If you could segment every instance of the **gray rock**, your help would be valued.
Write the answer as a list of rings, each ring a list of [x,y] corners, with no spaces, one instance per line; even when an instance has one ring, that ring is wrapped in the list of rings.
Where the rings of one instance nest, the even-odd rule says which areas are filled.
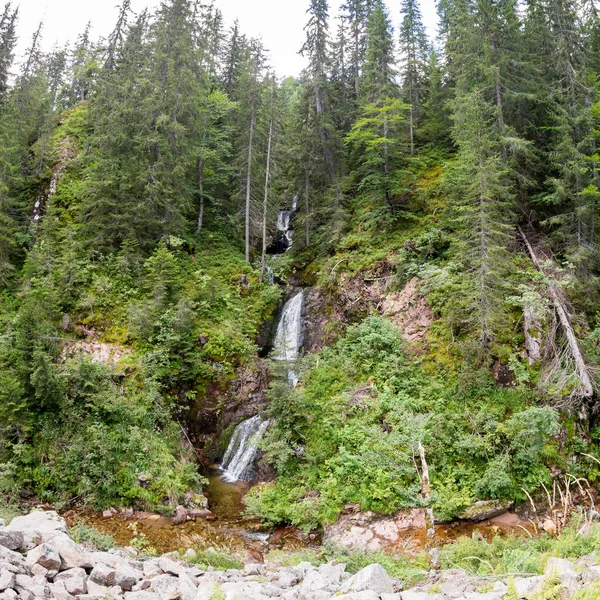
[[[398,591],[397,593],[389,594],[382,594],[381,596],[381,600],[402,600],[402,596]]]
[[[65,534],[60,534],[52,538],[52,544],[59,552],[61,560],[60,570],[66,570],[78,567],[88,569],[93,568],[93,563],[88,554],[82,547],[77,544]]]
[[[60,573],[54,578],[54,582],[62,582],[69,593],[75,596],[85,594],[87,593],[87,584],[86,582],[87,578],[86,571],[82,568],[77,567],[72,569],[67,570]]]
[[[450,599],[455,599],[459,598],[464,595],[469,582],[462,582],[454,580],[449,580],[439,584],[439,588],[440,592]]]
[[[181,600],[193,600],[196,598],[197,590],[197,585],[194,580],[185,573],[182,573],[179,577],[179,584],[180,594]]]
[[[155,559],[151,559],[143,563],[143,575],[150,578],[157,576],[163,573],[159,566],[159,562]]]
[[[15,574],[7,570],[0,570],[0,592],[10,588],[14,588],[16,579]]]
[[[24,537],[22,531],[16,531],[4,528],[0,530],[0,545],[11,550],[18,550],[24,547]]]
[[[33,530],[42,532],[59,531],[68,534],[68,528],[65,520],[54,511],[34,511],[27,515],[15,517],[8,526],[7,528],[11,530]]]
[[[323,591],[328,592],[335,592],[340,588],[342,581],[342,575],[345,570],[345,564],[333,564],[330,563],[321,565],[318,569],[314,569],[307,572],[303,581],[301,588],[302,593],[306,595],[313,592]]]
[[[339,596],[335,596],[335,600],[380,600],[380,596],[373,591],[367,590],[358,592],[354,592],[347,594],[343,594]]]
[[[448,600],[443,594],[437,593],[429,593],[422,589],[416,588],[417,589],[407,590],[402,592],[401,595],[402,600]]]
[[[20,554],[16,552],[10,550],[4,547],[0,546],[0,560],[16,566],[20,567],[25,565],[25,558]]]
[[[35,582],[33,578],[26,575],[16,575],[15,590],[18,591],[20,596],[25,596],[29,597],[31,595],[35,598],[46,598],[50,597],[50,588],[46,585]]]
[[[34,577],[42,577],[45,579],[52,579],[56,574],[55,570],[51,571],[42,566],[38,564],[34,564],[31,568],[31,573]]]
[[[243,571],[244,576],[257,576],[265,574],[265,569],[264,565],[256,563],[251,563],[244,566]]]
[[[150,592],[144,591],[139,591],[137,592],[127,592],[124,596],[126,600],[156,600],[162,598],[158,594]]]
[[[181,596],[179,581],[178,578],[167,574],[163,574],[151,579],[151,585],[148,591],[153,592],[160,595],[161,598],[165,600],[175,600]]]
[[[216,582],[204,582],[199,584],[196,593],[196,600],[210,600],[214,596],[221,590],[220,585]]]
[[[105,598],[109,593],[109,588],[105,586],[96,583],[90,580],[86,581],[87,589],[87,595],[96,598]],[[118,594],[120,595],[123,593],[120,587]]]
[[[185,568],[184,565],[169,558],[161,557],[158,564],[163,573],[166,573],[174,575],[179,575],[185,572]]]
[[[128,572],[122,567],[116,568],[100,563],[95,565],[90,575],[89,580],[100,585],[111,587],[116,585],[121,587],[124,590],[129,591],[137,583],[138,578],[130,567]]]
[[[75,600],[73,595],[68,592],[68,591],[62,582],[57,582],[55,583],[49,584],[49,588],[51,592],[53,598],[57,600]]]
[[[394,593],[393,581],[383,567],[379,564],[371,564],[366,567],[354,575],[344,583],[341,589],[342,593],[358,592],[370,590],[379,594],[386,593]]]
[[[583,571],[581,575],[583,584],[588,584],[600,580],[600,566],[591,566]]]
[[[561,584],[563,585],[572,593],[576,592],[581,586],[581,575],[577,573],[573,564],[567,560],[553,557],[548,560],[545,570],[545,574],[547,575],[555,573],[560,579]]]
[[[17,592],[12,589],[8,589],[1,593],[0,595],[0,599],[3,600],[15,600],[19,597],[18,596]]]
[[[27,553],[27,562],[32,565],[38,565],[48,570],[58,570],[61,566],[61,557],[57,548],[53,546],[44,543],[37,547]]]
[[[290,567],[281,570],[278,574],[277,579],[279,585],[283,588],[289,588],[295,586],[302,581],[304,575],[302,571],[294,567]]]
[[[485,501],[478,501],[471,505],[458,515],[459,519],[475,522],[485,521],[500,515],[508,511],[514,503],[505,501],[505,502],[498,500],[487,500]]]
[[[502,600],[504,596],[504,593],[497,591],[493,591],[485,593],[468,592],[463,596],[464,600]]]
[[[515,586],[518,594],[520,598],[526,598],[530,595],[536,592],[541,588],[544,578],[543,576],[534,576],[536,577],[524,578],[515,578]]]

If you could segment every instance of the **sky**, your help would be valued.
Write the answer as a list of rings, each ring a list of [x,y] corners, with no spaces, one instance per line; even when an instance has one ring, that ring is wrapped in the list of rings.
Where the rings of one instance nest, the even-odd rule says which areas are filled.
[[[298,75],[306,63],[298,52],[304,41],[304,27],[309,0],[215,0],[215,5],[222,10],[228,28],[238,17],[243,32],[250,37],[262,37],[265,46],[270,52],[271,62],[279,76]],[[108,35],[116,22],[120,0],[12,0],[20,9],[19,36],[19,55],[29,45],[32,34],[40,21],[44,20],[44,50],[50,50],[56,42],[61,45],[69,41],[74,41],[79,33],[83,31],[88,22],[92,22],[92,34],[94,38]],[[431,35],[435,35],[436,15],[434,0],[421,0],[423,19]],[[135,12],[147,7],[154,8],[160,4],[160,0],[131,0]],[[400,0],[386,0],[395,25],[399,22]],[[331,0],[331,17],[337,14],[337,4],[343,0]]]

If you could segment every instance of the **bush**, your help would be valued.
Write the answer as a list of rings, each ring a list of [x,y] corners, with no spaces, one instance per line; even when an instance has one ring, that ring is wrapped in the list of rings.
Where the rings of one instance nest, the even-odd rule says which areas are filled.
[[[93,527],[86,524],[82,521],[79,521],[74,527],[70,528],[70,533],[73,540],[78,544],[87,543],[89,544],[99,551],[107,551],[116,546],[116,543],[113,537],[108,534],[103,533]]]

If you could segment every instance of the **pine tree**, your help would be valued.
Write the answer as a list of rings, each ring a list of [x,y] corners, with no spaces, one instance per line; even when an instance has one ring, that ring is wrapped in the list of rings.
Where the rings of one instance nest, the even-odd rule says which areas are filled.
[[[403,0],[401,7],[401,13],[402,19],[399,38],[400,42],[401,66],[400,74],[404,92],[409,108],[409,128],[411,155],[415,153],[415,128],[419,125],[421,117],[425,92],[428,52],[428,46],[426,34],[417,0]]]
[[[12,9],[12,2],[7,2],[0,17],[0,107],[3,102],[7,92],[10,73],[14,57],[14,52],[17,40],[16,35],[16,26],[18,15],[18,9]]]

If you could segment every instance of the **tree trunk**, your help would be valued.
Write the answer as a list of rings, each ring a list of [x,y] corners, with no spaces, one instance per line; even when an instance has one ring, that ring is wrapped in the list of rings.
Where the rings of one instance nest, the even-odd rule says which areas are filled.
[[[388,204],[390,203],[390,194],[389,171],[389,146],[388,142],[389,134],[389,129],[388,122],[386,117],[384,121],[384,125],[383,130],[385,142],[384,143],[384,168],[385,190],[385,203]],[[412,108],[411,113],[412,115]]]
[[[305,172],[305,224],[306,247],[310,247],[310,221],[309,198],[309,173],[307,169]]]
[[[577,374],[581,383],[581,397],[586,398],[591,398],[594,393],[594,389],[592,381],[575,333],[571,324],[567,308],[557,285],[555,284],[549,284],[548,291],[551,299],[555,307],[575,363]],[[543,268],[533,249],[521,227],[517,226],[518,231],[524,242],[527,248],[533,263],[540,272],[544,273]]]
[[[251,191],[251,169],[252,163],[253,143],[255,123],[255,108],[253,104],[252,109],[250,127],[250,133],[248,149],[247,174],[246,193],[245,218],[245,258],[246,262],[250,263],[250,213]]]
[[[269,129],[267,157],[265,184],[265,189],[263,205],[262,234],[262,246],[260,282],[263,282],[266,265],[266,252],[267,244],[266,246],[267,223],[268,203],[268,199],[270,175],[271,151],[272,147],[273,125],[273,121],[271,119]]]
[[[197,160],[196,171],[196,186],[198,191],[199,201],[199,211],[198,215],[197,228],[196,232],[198,233],[201,231],[203,224],[204,204],[203,183],[204,157],[200,156]]]

